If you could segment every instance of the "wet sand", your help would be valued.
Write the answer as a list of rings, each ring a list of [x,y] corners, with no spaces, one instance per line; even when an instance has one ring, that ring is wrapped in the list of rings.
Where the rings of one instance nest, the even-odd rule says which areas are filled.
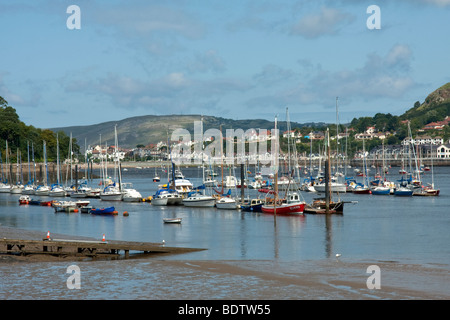
[[[188,299],[269,299],[273,300],[282,299],[358,299],[430,299],[435,300],[450,299],[449,270],[447,265],[429,264],[425,265],[407,264],[396,261],[351,261],[345,257],[333,258],[315,261],[290,262],[245,260],[231,261],[199,261],[183,260],[182,255],[173,260],[174,256],[169,259],[157,255],[140,259],[132,259],[116,261],[111,266],[112,270],[132,265],[136,268],[151,267],[152,272],[170,277],[170,273],[174,277],[165,281],[179,287],[174,292],[186,290],[201,279],[201,283],[217,282],[222,284],[229,283],[225,295],[218,294],[213,287],[208,289],[204,286]],[[13,265],[24,267],[28,264],[54,263],[74,261],[73,257],[61,258],[37,255],[19,256],[2,254],[0,258],[0,272]],[[25,239],[36,240],[45,238],[46,232],[24,230],[0,226],[0,237],[12,239]],[[369,265],[377,265],[381,271],[381,289],[368,289],[366,282],[371,273],[366,273]],[[156,295],[150,294],[136,298],[149,299],[180,299],[179,295],[167,295],[163,298]],[[72,239],[87,239],[89,238],[55,234],[53,237]],[[128,276],[131,280],[135,276],[131,271]],[[243,280],[249,283],[243,286]],[[99,261],[92,261],[94,265]]]

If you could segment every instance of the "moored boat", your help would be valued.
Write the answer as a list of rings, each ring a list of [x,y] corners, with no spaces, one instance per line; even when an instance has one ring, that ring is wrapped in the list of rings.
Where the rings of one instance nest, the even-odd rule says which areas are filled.
[[[381,186],[376,186],[371,189],[371,193],[374,195],[390,195],[391,189],[389,187]]]
[[[90,211],[91,214],[102,215],[112,215],[117,214],[117,211],[115,211],[115,207],[111,206],[113,207],[99,208],[92,208]]]
[[[395,188],[394,195],[397,196],[412,196],[413,194],[413,190],[405,187],[400,187],[396,189]]]
[[[180,224],[182,222],[182,218],[163,218],[164,223],[169,224]]]
[[[19,198],[19,204],[29,204],[30,200],[31,200],[29,196],[27,195],[21,195]]]
[[[236,209],[237,207],[236,200],[228,197],[223,197],[216,201],[216,205],[217,209]]]
[[[185,206],[190,207],[214,207],[216,202],[215,198],[213,197],[198,193],[193,193],[195,194],[190,194],[188,197],[183,199],[182,201]]]
[[[241,210],[248,212],[262,212],[262,210],[261,208],[263,204],[263,200],[261,199],[252,199],[249,204],[240,206]]]
[[[304,209],[306,204],[305,202],[300,200],[300,196],[297,192],[293,192],[288,194],[286,199],[281,199],[277,200],[275,205],[273,202],[267,201],[261,208],[262,212],[267,214],[294,215],[303,214]]]

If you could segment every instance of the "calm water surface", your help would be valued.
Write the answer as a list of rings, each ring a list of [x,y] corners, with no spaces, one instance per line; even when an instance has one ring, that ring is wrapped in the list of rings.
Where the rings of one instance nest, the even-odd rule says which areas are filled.
[[[44,237],[47,232],[90,237],[101,239],[103,233],[108,239],[132,241],[164,242],[169,246],[205,248],[209,250],[165,257],[165,260],[259,260],[274,261],[278,263],[290,263],[328,259],[339,253],[344,257],[357,260],[366,259],[406,263],[450,265],[450,230],[450,167],[436,167],[435,171],[435,185],[441,189],[440,197],[401,197],[345,194],[341,198],[358,203],[345,205],[344,215],[327,215],[278,216],[275,223],[273,216],[260,213],[246,213],[238,211],[218,210],[214,208],[154,207],[148,203],[107,202],[95,199],[89,199],[94,207],[116,206],[119,216],[99,216],[77,213],[54,213],[53,208],[34,206],[18,206],[18,195],[0,194],[0,222],[3,226],[42,231]],[[155,193],[158,184],[151,181],[155,170],[151,168],[136,169],[132,168],[123,173],[123,181],[130,182],[146,197]],[[197,168],[187,168],[182,171],[196,186],[201,179],[201,174]],[[183,217],[182,225],[167,225],[161,220],[165,217]],[[136,279],[149,262],[145,259],[132,263],[137,270]],[[112,281],[107,294],[99,297],[107,299],[117,285]],[[318,195],[302,192],[304,199],[308,202]],[[398,179],[398,168],[392,168],[391,180]],[[431,175],[427,172],[422,181],[431,182]],[[135,284],[125,291],[139,291]],[[255,190],[245,190],[252,195],[258,195]],[[95,262],[90,268],[106,262]],[[139,294],[135,293],[131,297],[140,298]],[[20,285],[21,280],[16,279],[15,284]],[[126,210],[130,216],[121,215]],[[182,294],[174,298],[183,298]],[[27,277],[32,277],[31,270]],[[47,272],[52,273],[50,266]]]

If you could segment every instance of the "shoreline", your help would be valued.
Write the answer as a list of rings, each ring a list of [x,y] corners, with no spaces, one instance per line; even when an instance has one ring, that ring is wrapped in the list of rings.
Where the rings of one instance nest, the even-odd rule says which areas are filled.
[[[198,277],[206,278],[233,279],[253,279],[257,284],[258,295],[256,299],[274,299],[274,297],[266,294],[262,288],[269,285],[284,290],[294,290],[300,292],[302,296],[291,297],[288,299],[364,299],[408,299],[445,300],[450,299],[450,290],[448,286],[448,266],[432,264],[420,264],[404,263],[397,261],[361,261],[344,258],[285,262],[273,260],[184,260],[182,256],[166,259],[164,255],[149,255],[135,258],[110,260],[111,268],[119,268],[124,264],[138,265],[142,263],[152,266],[155,270],[171,270],[176,273],[187,274],[194,274]],[[0,269],[18,264],[23,265],[29,263],[31,267],[37,264],[57,264],[81,260],[71,257],[62,258],[36,255],[28,256],[17,256],[2,254],[0,258]],[[0,237],[14,239],[41,239],[46,236],[46,232],[19,229],[0,225]],[[369,265],[378,265],[381,270],[381,289],[368,289],[366,281],[370,275],[366,270]],[[248,295],[244,289],[232,295],[231,299],[254,299],[256,298]],[[94,267],[104,259],[89,259],[84,258],[81,263]],[[74,235],[51,234],[62,239],[93,239]],[[213,296],[206,295],[195,298],[204,300],[217,299]]]

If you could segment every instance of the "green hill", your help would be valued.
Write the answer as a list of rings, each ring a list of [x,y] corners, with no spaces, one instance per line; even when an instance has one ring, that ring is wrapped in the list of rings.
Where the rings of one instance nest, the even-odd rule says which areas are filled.
[[[133,148],[139,145],[155,144],[160,141],[167,141],[169,133],[170,136],[174,129],[181,128],[187,129],[193,137],[194,131],[194,122],[201,119],[202,115],[165,115],[161,116],[148,115],[129,118],[117,121],[106,122],[93,125],[56,128],[50,129],[56,132],[63,131],[68,135],[72,134],[77,140],[82,149],[86,140],[86,145],[96,145],[100,143],[100,134],[103,146],[106,143],[110,145],[114,144],[114,126],[117,125],[118,139],[119,146],[123,148]],[[423,103],[417,101],[413,107],[400,116],[378,113],[371,117],[354,118],[348,126],[355,128],[357,132],[363,132],[369,126],[375,126],[377,130],[384,131],[397,132],[396,136],[390,139],[389,143],[398,143],[408,134],[405,126],[401,121],[410,119],[413,132],[428,123],[442,120],[450,114],[450,83],[447,83],[427,96]],[[270,129],[274,128],[274,122],[260,119],[234,120],[211,116],[203,116],[203,126],[205,131],[210,128],[219,128],[221,124],[224,132],[230,128],[247,130],[251,128]],[[323,123],[301,123],[291,122],[291,128],[311,127],[322,130],[327,124]],[[278,127],[282,133],[287,129],[286,121],[278,121]],[[330,131],[333,135],[334,124],[330,127]],[[448,129],[443,134],[446,138]],[[344,131],[343,124],[340,132]]]
[[[79,126],[56,128],[50,129],[56,132],[63,131],[68,135],[72,134],[77,140],[80,146],[83,148],[85,140],[87,145],[96,145],[100,143],[100,134],[103,146],[106,142],[109,145],[114,144],[114,126],[117,125],[118,141],[119,146],[123,148],[133,148],[140,144],[142,145],[155,144],[161,141],[167,141],[169,133],[170,136],[174,129],[180,128],[187,129],[193,137],[194,133],[194,121],[201,121],[202,115],[165,115],[161,116],[147,115],[128,118],[118,121],[112,121],[86,126]],[[239,128],[245,130],[252,128],[259,129],[274,129],[274,121],[270,121],[261,119],[235,120],[211,116],[203,116],[203,130],[205,131],[211,128],[218,128],[222,125],[224,135],[226,129]],[[324,124],[310,124],[312,123],[303,124],[291,122],[291,128],[315,125],[318,126]],[[286,130],[286,121],[278,121],[278,128],[282,131]]]
[[[400,116],[400,120],[411,120],[411,127],[416,129],[424,126],[425,124],[437,121],[442,121],[445,117],[450,115],[450,83],[447,83],[428,95],[423,103],[417,102],[415,103],[414,107],[410,109]]]

